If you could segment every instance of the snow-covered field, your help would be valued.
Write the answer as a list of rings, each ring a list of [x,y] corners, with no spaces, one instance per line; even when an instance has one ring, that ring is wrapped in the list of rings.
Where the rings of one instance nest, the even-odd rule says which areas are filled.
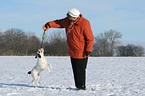
[[[75,88],[74,84],[72,71],[69,57],[46,57],[47,61],[52,64],[53,68],[50,73],[46,70],[41,73],[40,76],[41,76],[40,81],[39,80],[41,86],[39,87],[33,87],[31,82],[33,77],[27,78],[27,72],[33,68],[37,61],[38,60],[33,57],[35,56],[0,56],[0,96],[145,96],[145,57],[112,57],[90,57],[89,60],[87,68],[87,90],[83,91],[83,90],[78,91],[74,90]]]

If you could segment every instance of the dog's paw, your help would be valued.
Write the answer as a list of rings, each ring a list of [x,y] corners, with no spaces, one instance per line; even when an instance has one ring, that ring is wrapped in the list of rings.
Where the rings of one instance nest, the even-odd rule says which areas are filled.
[[[29,78],[29,74],[27,74],[28,79]]]

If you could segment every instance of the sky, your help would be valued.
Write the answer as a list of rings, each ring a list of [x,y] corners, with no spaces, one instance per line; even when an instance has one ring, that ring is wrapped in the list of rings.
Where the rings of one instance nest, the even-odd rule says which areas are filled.
[[[31,33],[35,33],[38,36],[42,36],[43,32],[42,26],[49,21],[53,21],[53,20],[65,18],[69,8],[76,8],[80,11],[84,18],[88,19],[90,21],[92,29],[94,36],[96,36],[100,33],[102,33],[110,30],[111,29],[121,33],[122,37],[121,41],[128,42],[134,42],[141,43],[144,47],[145,43],[145,0],[0,0],[0,30],[7,30],[13,28],[17,28],[21,29],[25,32]],[[48,34],[58,30],[63,30],[61,29],[55,29],[52,28],[46,32]]]

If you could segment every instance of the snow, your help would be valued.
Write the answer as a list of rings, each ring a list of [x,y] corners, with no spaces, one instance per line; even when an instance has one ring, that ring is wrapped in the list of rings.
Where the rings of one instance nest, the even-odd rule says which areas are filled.
[[[39,86],[33,87],[31,81],[32,81],[32,77],[27,78],[27,72],[33,68],[37,61],[38,60],[33,57],[35,56],[0,56],[0,96],[145,96],[145,58],[143,57],[90,57],[88,62],[87,71],[87,90],[78,90],[80,91],[75,90],[72,71],[70,61],[70,57],[55,57],[47,56],[46,58],[48,62],[52,64],[53,68],[50,73],[46,70],[42,71],[40,75],[41,77],[39,81],[41,86],[37,87]]]

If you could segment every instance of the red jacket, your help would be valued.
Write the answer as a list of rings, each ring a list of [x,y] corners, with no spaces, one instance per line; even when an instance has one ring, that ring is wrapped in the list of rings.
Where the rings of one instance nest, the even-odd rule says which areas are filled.
[[[94,41],[94,37],[91,29],[90,22],[84,18],[83,18],[82,14],[80,18],[76,23],[75,23],[73,27],[71,32],[70,33],[67,37],[68,53],[72,58],[74,58],[81,59],[86,58],[86,51],[88,51],[92,52],[93,43]],[[68,27],[70,22],[68,18],[66,16],[66,18],[58,20],[52,21],[49,22],[50,28],[65,28],[66,31]]]

